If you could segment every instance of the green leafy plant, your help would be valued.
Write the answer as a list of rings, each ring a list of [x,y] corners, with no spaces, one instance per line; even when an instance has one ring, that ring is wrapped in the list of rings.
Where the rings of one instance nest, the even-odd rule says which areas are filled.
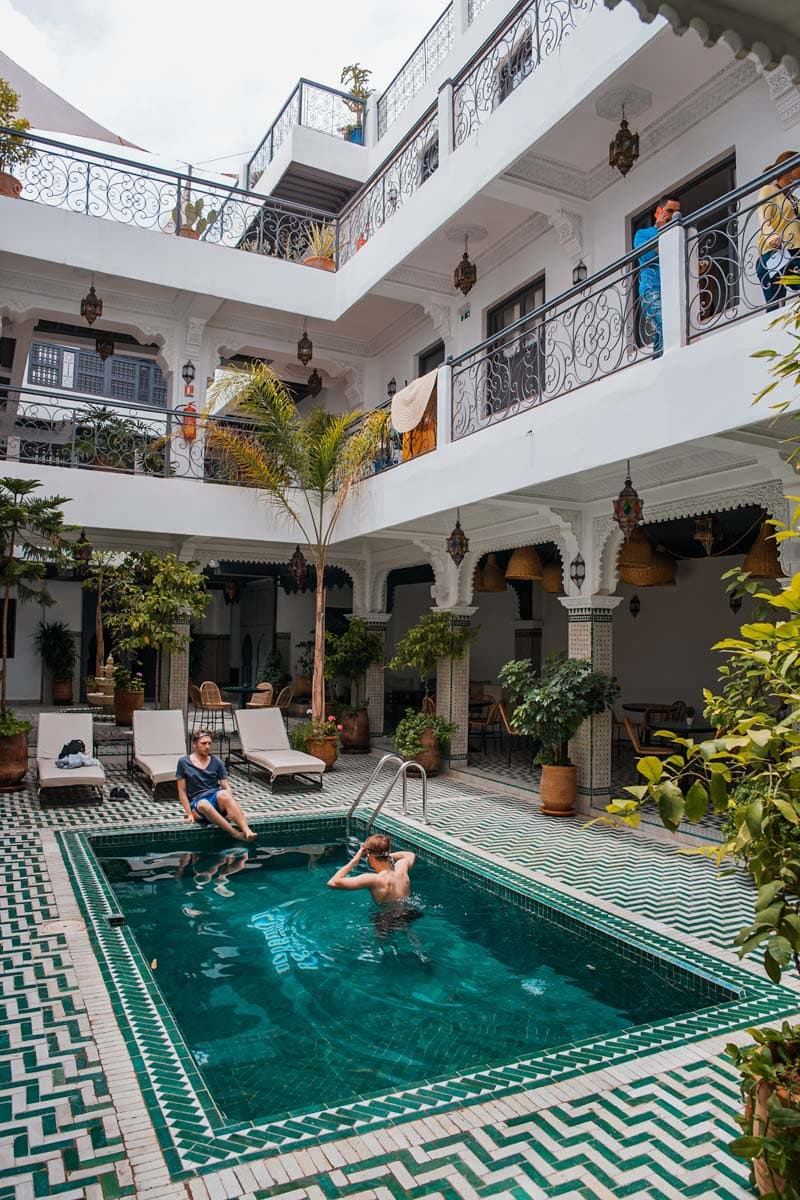
[[[300,652],[297,658],[297,671],[299,676],[304,677],[311,677],[314,665],[314,650],[315,644],[313,639],[306,639],[296,643],[295,649]]]
[[[104,606],[108,589],[113,586],[115,566],[120,560],[120,555],[117,551],[99,550],[89,547],[90,557],[86,563],[76,559],[78,569],[83,581],[83,587],[96,593],[95,624],[95,636],[96,646],[95,667],[97,674],[101,671],[105,662]],[[78,543],[75,550],[79,552],[89,543]],[[87,690],[92,690],[87,679]]]
[[[331,545],[346,499],[367,473],[380,441],[380,427],[373,416],[356,411],[333,415],[317,405],[302,416],[289,392],[267,365],[257,364],[246,370],[226,372],[209,390],[210,403],[230,406],[246,420],[239,426],[215,421],[206,434],[206,446],[224,459],[234,479],[259,491],[260,496],[289,522],[308,548],[316,575],[312,712],[316,721],[325,717],[324,674],[325,652],[325,570]]]
[[[0,126],[12,130],[16,130],[19,134],[9,133],[0,135],[0,171],[12,173],[14,168],[27,162],[35,152],[34,147],[27,142],[22,135],[31,127],[28,119],[17,115],[20,97],[7,81],[0,77]]]
[[[73,446],[73,454],[78,464],[90,464],[111,469],[130,471],[138,470],[147,474],[164,475],[166,471],[166,451],[167,439],[157,434],[145,421],[126,415],[102,405],[88,405],[78,418]]]
[[[267,682],[272,684],[275,690],[289,682],[290,677],[284,669],[281,657],[277,650],[272,650],[266,657],[259,671],[257,682]]]
[[[463,657],[468,647],[478,634],[480,627],[458,624],[445,612],[434,612],[423,616],[397,644],[394,655],[387,666],[393,670],[411,669],[418,672],[424,691],[428,695],[428,681],[435,671],[438,659],[458,660]]]
[[[761,1159],[773,1189],[770,1195],[795,1200],[800,1195],[800,1028],[784,1021],[780,1029],[748,1029],[754,1043],[743,1048],[730,1043],[726,1051],[738,1069],[741,1077],[741,1091],[746,1104],[745,1115],[737,1120],[745,1132],[728,1147],[735,1156],[751,1161]]]
[[[189,644],[189,620],[199,620],[204,615],[207,603],[206,582],[198,563],[181,561],[173,553],[161,554],[144,552],[128,554],[115,571],[110,592],[110,607],[107,624],[115,639],[115,649],[126,655],[149,647],[156,651],[156,698],[160,697],[160,674],[161,658],[164,651],[181,651]]]
[[[333,260],[336,246],[335,230],[333,225],[310,222],[308,230],[307,256]]]
[[[359,689],[361,681],[369,667],[384,660],[384,642],[380,634],[370,631],[366,621],[360,618],[353,618],[344,632],[338,635],[328,631],[326,635],[326,651],[325,678],[331,680],[343,676],[351,683],[351,706],[346,715],[350,715],[366,706],[366,701],[359,703]]]
[[[183,202],[180,217],[180,227],[193,230],[200,236],[215,223],[219,215],[218,210],[212,209],[205,213],[205,200],[201,197],[194,201],[189,198]],[[172,210],[172,220],[176,227],[178,226],[179,209],[175,206]]]
[[[0,585],[2,589],[2,607],[0,619],[0,651],[2,666],[0,677],[0,734],[27,732],[32,727],[28,721],[17,721],[7,707],[9,613],[12,589],[20,602],[34,601],[46,607],[54,603],[45,585],[47,563],[65,558],[70,547],[63,535],[73,527],[65,525],[62,508],[68,501],[64,496],[40,497],[33,494],[43,485],[38,481],[6,477],[0,479]]]
[[[51,670],[56,680],[71,680],[78,656],[73,633],[65,622],[59,621],[48,622],[41,620],[33,637],[35,650],[47,668]]]
[[[115,667],[114,675],[115,691],[128,693],[133,692],[144,692],[144,683],[142,673],[120,664]]]
[[[333,739],[337,748],[339,747],[341,726],[337,724],[335,717],[330,716],[326,719],[320,720],[313,720],[295,726],[290,733],[290,743],[293,748],[304,753],[309,753],[309,746],[324,740]]]
[[[520,660],[507,663],[499,672],[499,679],[507,687],[514,707],[510,723],[515,732],[529,736],[538,744],[537,762],[546,766],[569,766],[568,742],[577,732],[583,721],[610,708],[620,691],[617,680],[593,669],[588,661],[553,655],[546,660],[542,676],[538,677],[530,660]]]
[[[406,758],[412,758],[422,753],[424,748],[421,739],[424,733],[432,731],[438,740],[441,754],[446,758],[449,753],[450,744],[457,727],[456,723],[446,722],[442,716],[414,710],[409,708],[397,726],[394,736],[394,745],[397,753]]]

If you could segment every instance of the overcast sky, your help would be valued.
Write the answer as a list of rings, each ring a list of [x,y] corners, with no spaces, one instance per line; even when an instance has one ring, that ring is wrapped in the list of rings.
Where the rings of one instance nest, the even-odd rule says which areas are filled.
[[[335,6],[328,0],[277,3],[273,0],[104,0],[0,0],[0,25],[3,51],[60,95],[115,132],[145,148],[199,165],[224,154],[244,156],[259,142],[300,76],[337,87],[342,66],[357,61],[373,70],[373,86],[382,91],[445,6],[445,0],[341,0]],[[232,164],[221,160],[208,166],[224,169]]]

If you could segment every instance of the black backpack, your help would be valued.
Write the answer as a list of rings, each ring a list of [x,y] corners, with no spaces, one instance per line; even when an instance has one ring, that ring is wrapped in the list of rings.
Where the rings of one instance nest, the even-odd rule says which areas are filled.
[[[75,754],[82,754],[86,752],[85,743],[79,739],[74,739],[63,745],[58,758],[62,759]]]

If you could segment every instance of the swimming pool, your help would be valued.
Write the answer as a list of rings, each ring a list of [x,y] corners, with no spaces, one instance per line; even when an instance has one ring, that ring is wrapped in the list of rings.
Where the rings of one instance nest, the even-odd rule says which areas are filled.
[[[699,977],[668,969],[667,964],[626,957],[620,947],[576,923],[568,927],[485,890],[479,879],[459,879],[446,863],[419,861],[412,872],[413,894],[409,905],[380,910],[366,893],[329,890],[326,881],[349,857],[340,843],[310,844],[272,834],[267,846],[196,850],[190,839],[169,850],[100,858],[118,901],[217,1105],[227,1120],[245,1121],[353,1099],[369,1091],[400,1089],[449,1073],[470,1071],[553,1047],[705,1008],[726,994]]]
[[[399,928],[382,926],[365,895],[330,891],[324,883],[341,860],[343,819],[323,817],[261,821],[256,856],[238,854],[211,831],[159,830],[97,834],[60,832],[58,840],[160,1143],[174,1179],[196,1171],[490,1099],[763,1021],[796,1008],[795,996],[761,978],[533,879],[431,832],[385,816],[385,828],[422,851],[412,876],[422,916]]]

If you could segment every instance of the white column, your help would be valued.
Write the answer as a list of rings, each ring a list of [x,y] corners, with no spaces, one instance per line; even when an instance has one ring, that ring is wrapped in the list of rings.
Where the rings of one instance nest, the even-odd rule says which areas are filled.
[[[613,611],[622,602],[622,597],[594,595],[589,597],[561,597],[560,602],[568,611],[568,657],[590,661],[592,668],[613,675]],[[602,808],[611,797],[612,717],[610,711],[585,721],[569,745],[570,759],[577,767],[578,807],[585,812],[593,807]]]
[[[450,764],[466,764],[468,753],[469,694],[470,664],[470,649],[468,645],[463,656],[459,660],[441,659],[437,661],[437,675],[436,696],[437,714],[449,722],[454,722],[457,727],[453,735],[450,748]],[[455,607],[448,609],[434,609],[433,612],[444,612],[450,616],[455,626],[468,626],[473,615],[478,611],[476,607]]]
[[[659,237],[658,247],[661,282],[662,321],[664,353],[685,346],[687,339],[687,301],[685,256],[686,250],[686,230],[678,223],[673,221]]]
[[[452,153],[453,149],[453,86],[451,80],[447,80],[440,88],[438,94],[438,125],[439,159],[440,163]]]
[[[437,450],[452,440],[451,434],[452,392],[452,370],[448,364],[444,363],[438,368],[437,385]]]
[[[382,640],[384,649],[383,662],[372,664],[367,670],[364,681],[370,730],[373,735],[381,735],[384,731],[385,691],[385,650],[387,626],[392,614],[385,612],[371,612],[369,613],[353,613],[352,617],[366,622],[369,632],[379,635]]]
[[[453,0],[453,24],[454,42],[460,37],[469,29],[469,0]]]

